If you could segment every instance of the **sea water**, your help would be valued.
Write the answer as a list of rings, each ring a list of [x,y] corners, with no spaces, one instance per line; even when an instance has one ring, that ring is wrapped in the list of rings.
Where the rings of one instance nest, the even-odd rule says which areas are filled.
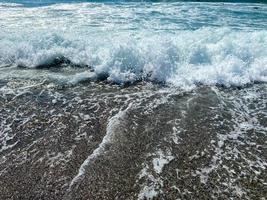
[[[219,84],[228,86],[235,85],[242,85],[255,82],[266,82],[267,52],[267,5],[251,3],[236,3],[170,2],[134,2],[120,1],[96,2],[52,1],[13,1],[17,3],[0,3],[0,66],[2,71],[0,78],[15,77],[19,75],[16,70],[11,73],[6,66],[22,66],[30,69],[51,64],[57,59],[65,58],[71,63],[79,66],[90,67],[91,73],[86,72],[81,74],[82,79],[95,77],[96,79],[105,75],[109,82],[121,84],[143,80],[161,82],[180,87],[192,86],[199,83],[209,85]],[[76,72],[75,76],[63,77],[67,80],[75,78],[79,80],[79,76]],[[30,76],[27,78],[33,78],[32,73],[26,73],[18,76]],[[52,78],[52,75],[45,78]]]
[[[202,2],[176,1],[103,1],[47,0],[0,0],[0,199],[170,199],[266,199],[266,178],[267,160],[266,156],[267,122],[267,3],[254,1]]]

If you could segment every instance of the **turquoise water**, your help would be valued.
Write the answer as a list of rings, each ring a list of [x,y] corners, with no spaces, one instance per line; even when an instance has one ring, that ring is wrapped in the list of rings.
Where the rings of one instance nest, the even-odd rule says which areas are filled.
[[[2,71],[0,78],[4,79],[12,77],[39,78],[60,79],[61,81],[75,83],[85,79],[94,80],[104,77],[110,82],[122,84],[142,80],[161,82],[180,87],[191,87],[198,83],[210,85],[219,84],[228,86],[235,85],[242,85],[255,82],[265,82],[267,78],[267,5],[252,3],[227,3],[217,2],[213,3],[193,2],[129,2],[123,1],[103,2],[45,1],[13,1],[16,3],[0,3],[0,66],[5,67]],[[6,66],[21,66],[31,69],[42,66],[50,66],[56,64],[56,59],[61,63],[90,67],[90,71],[79,70],[68,76],[63,73],[59,75],[38,73],[38,75],[31,74],[31,70],[17,73],[14,68],[6,69]]]
[[[150,3],[163,2],[169,3],[176,2],[211,2],[215,3],[217,2],[222,3],[220,2],[233,3],[266,3],[266,0],[10,0],[3,0],[0,2],[11,3],[15,3],[22,4],[28,6],[40,6],[52,4],[61,3],[73,3],[92,2],[107,2],[111,3],[126,2],[152,2]]]

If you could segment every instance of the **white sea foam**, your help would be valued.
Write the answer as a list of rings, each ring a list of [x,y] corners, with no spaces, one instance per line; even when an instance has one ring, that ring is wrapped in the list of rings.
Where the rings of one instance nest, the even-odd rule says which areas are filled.
[[[115,133],[124,119],[126,114],[130,108],[131,108],[132,104],[128,104],[130,105],[124,110],[120,111],[115,115],[109,119],[108,124],[106,130],[106,134],[103,139],[101,143],[99,145],[93,152],[93,153],[88,156],[87,158],[82,164],[79,169],[78,173],[72,180],[69,186],[69,189],[72,189],[73,185],[77,184],[78,183],[84,178],[86,169],[100,154],[104,153],[107,145],[111,143]]]
[[[52,73],[47,73],[45,78],[58,79],[74,84],[85,79],[93,80],[104,75],[108,81],[120,84],[137,81],[141,79],[152,81],[161,82],[180,87],[191,87],[197,84],[206,84],[210,85],[219,84],[227,86],[242,85],[256,81],[267,82],[267,42],[266,19],[267,7],[263,5],[255,13],[250,5],[237,6],[233,4],[226,5],[214,4],[194,4],[190,3],[162,4],[148,4],[144,6],[137,4],[117,5],[86,3],[79,4],[59,4],[42,7],[35,7],[27,8],[23,7],[9,8],[0,7],[0,39],[0,67],[1,71],[0,78],[17,77],[16,72],[8,73],[8,69],[1,69],[1,67],[11,65],[20,65],[32,68],[40,65],[51,64],[55,58],[64,57],[78,65],[85,65],[93,67],[94,73],[78,73],[72,76],[57,75],[57,77]],[[35,78],[40,73],[32,72],[25,75],[26,72],[20,72],[21,77]],[[236,11],[245,13],[241,17],[232,13]]]
[[[243,198],[247,195],[248,189],[237,182],[243,179],[245,174],[253,173],[254,179],[257,180],[261,180],[261,173],[266,169],[267,165],[266,160],[261,157],[261,153],[262,144],[254,142],[259,139],[257,134],[265,134],[266,130],[265,126],[261,124],[259,114],[262,108],[258,110],[258,108],[265,104],[265,99],[262,99],[257,90],[252,89],[242,92],[239,97],[236,97],[232,94],[220,93],[217,89],[213,88],[213,90],[218,96],[221,102],[220,105],[223,110],[227,110],[228,108],[232,119],[229,119],[234,126],[229,131],[216,133],[217,137],[217,143],[214,139],[212,142],[214,146],[214,153],[211,158],[209,164],[198,169],[193,176],[199,176],[201,183],[206,184],[211,181],[214,174],[219,172],[222,169],[226,170],[228,179],[224,180],[220,176],[219,180],[220,184],[224,185],[231,189],[231,193]],[[233,164],[229,165],[230,162],[237,163],[239,168],[233,167]],[[230,100],[233,107],[229,109],[229,105],[225,102],[229,101]],[[256,102],[253,107],[249,106],[252,101]],[[192,158],[197,158],[199,153],[198,151]],[[239,100],[241,95],[243,99],[243,101]],[[203,156],[205,153],[203,150]]]
[[[175,158],[171,155],[166,155],[160,150],[157,152],[158,156],[159,157],[154,158],[153,161],[152,161],[155,172],[159,174],[162,172],[163,167],[167,164],[172,160]]]
[[[163,186],[163,181],[160,175],[165,165],[168,165],[175,157],[171,154],[170,150],[166,151],[164,151],[160,149],[158,149],[155,153],[151,154],[148,154],[148,157],[152,156],[153,157],[152,162],[153,169],[152,171],[156,172],[156,174],[152,173],[150,168],[148,164],[143,163],[144,167],[138,175],[138,182],[142,179],[147,180],[142,185],[142,187],[138,195],[138,199],[140,200],[145,199],[151,199],[155,198],[159,194],[163,192],[159,188]]]
[[[108,81],[121,84],[128,82],[133,82],[143,79],[159,82],[164,82],[176,86],[192,86],[199,83],[208,85],[221,84],[226,86],[247,84],[256,81],[267,82],[267,31],[245,32],[231,31],[227,29],[223,29],[211,30],[206,28],[196,31],[182,31],[173,36],[167,38],[163,36],[152,36],[148,38],[144,36],[142,39],[134,39],[128,36],[122,40],[118,38],[109,41],[104,45],[97,41],[87,41],[86,48],[84,39],[77,41],[69,41],[65,38],[57,35],[47,35],[48,41],[45,41],[41,36],[37,36],[38,39],[30,38],[28,42],[16,40],[12,41],[12,38],[0,40],[0,64],[4,66],[9,64],[22,65],[30,67],[34,67],[40,65],[48,64],[55,58],[63,56],[69,59],[74,63],[79,64],[85,64],[93,67],[94,73],[85,72],[66,77],[67,82],[74,83],[87,79],[93,80],[98,76],[106,74]],[[6,69],[1,77],[7,76]],[[10,77],[17,75],[8,73]],[[53,44],[48,40],[55,40]],[[50,75],[51,80],[55,75]],[[34,77],[33,74],[28,75]]]

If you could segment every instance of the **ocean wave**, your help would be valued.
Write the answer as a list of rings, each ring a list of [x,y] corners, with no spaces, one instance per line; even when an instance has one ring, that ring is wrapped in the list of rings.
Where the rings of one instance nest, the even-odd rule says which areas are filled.
[[[189,87],[199,84],[213,85],[218,84],[226,86],[237,86],[255,82],[267,82],[267,31],[235,31],[225,28],[212,29],[208,27],[194,31],[180,31],[173,35],[140,35],[136,38],[128,34],[102,38],[98,37],[81,36],[78,38],[68,35],[53,33],[49,33],[38,35],[34,35],[26,40],[24,37],[17,35],[9,35],[0,39],[0,66],[6,66],[13,65],[33,69],[31,68],[47,69],[53,67],[62,67],[67,66],[88,68],[88,72],[81,73],[82,81],[87,75],[89,79],[105,79],[109,82],[118,84],[133,83],[137,81],[144,80],[155,82],[160,82],[171,85],[181,87]],[[74,77],[80,80],[78,72]]]

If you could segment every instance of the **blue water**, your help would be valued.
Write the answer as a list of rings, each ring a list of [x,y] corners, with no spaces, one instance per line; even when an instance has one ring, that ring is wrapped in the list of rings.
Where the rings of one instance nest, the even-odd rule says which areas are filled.
[[[42,6],[54,4],[59,3],[75,3],[92,2],[90,3],[97,2],[107,2],[111,3],[128,2],[152,2],[150,3],[163,2],[169,3],[178,2],[209,2],[218,3],[222,2],[227,3],[267,3],[267,1],[265,0],[3,0],[0,2],[9,3],[13,3],[22,4],[25,6]]]
[[[208,85],[221,84],[228,86],[267,81],[267,5],[259,3],[183,2],[158,2],[144,1],[140,2],[118,1],[70,1],[62,0],[54,1],[50,0],[40,1],[18,0],[16,1],[0,1],[0,79],[17,78],[34,78],[57,79],[74,83],[87,79],[94,80],[103,75],[107,76],[108,81],[122,84],[128,82],[134,82],[141,79],[164,82],[172,86],[185,87],[190,87],[199,83]],[[52,64],[55,59],[64,57],[73,64],[83,66],[90,66],[92,70],[76,71],[70,75],[70,73],[54,74],[41,71],[37,73],[30,70],[38,66]],[[29,69],[22,72],[16,70],[16,66],[23,66]]]

